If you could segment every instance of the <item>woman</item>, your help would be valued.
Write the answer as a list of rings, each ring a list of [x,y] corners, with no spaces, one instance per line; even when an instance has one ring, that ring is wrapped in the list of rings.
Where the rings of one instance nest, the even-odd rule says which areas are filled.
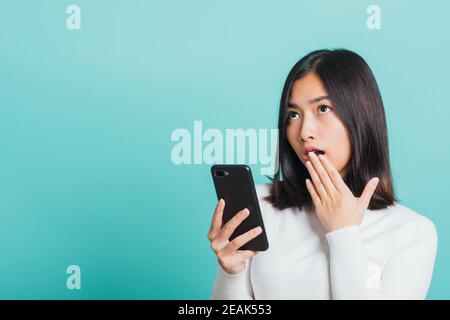
[[[319,50],[308,54],[293,67],[286,80],[281,99],[279,117],[279,146],[280,166],[270,185],[256,185],[270,247],[267,251],[260,253],[237,249],[262,232],[255,228],[229,242],[230,236],[238,225],[249,215],[245,208],[222,227],[222,215],[225,204],[221,199],[217,205],[207,237],[220,263],[212,294],[212,299],[425,299],[432,276],[437,247],[437,236],[435,226],[429,219],[397,203],[394,195],[389,160],[387,129],[383,104],[375,78],[365,61],[356,53],[346,50]]]

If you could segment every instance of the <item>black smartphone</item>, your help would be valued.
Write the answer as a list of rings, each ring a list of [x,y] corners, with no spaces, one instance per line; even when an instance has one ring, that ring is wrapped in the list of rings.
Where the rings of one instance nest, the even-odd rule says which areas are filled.
[[[257,237],[251,240],[239,248],[241,250],[266,251],[269,246],[265,228],[263,222],[257,195],[250,167],[246,165],[229,165],[224,164],[220,165],[212,165],[211,172],[218,200],[221,198],[225,200],[225,206],[223,214],[222,225],[226,224],[231,218],[241,210],[245,208],[249,210],[250,214],[234,231],[229,240],[231,240],[255,227],[260,226],[263,230]]]

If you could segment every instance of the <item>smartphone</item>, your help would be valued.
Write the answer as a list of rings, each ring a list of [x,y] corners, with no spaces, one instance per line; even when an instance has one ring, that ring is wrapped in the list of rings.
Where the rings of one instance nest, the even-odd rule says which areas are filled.
[[[224,164],[220,165],[212,165],[211,172],[218,200],[221,198],[225,200],[225,206],[222,221],[222,226],[228,222],[232,217],[240,211],[245,208],[249,209],[250,214],[234,231],[229,240],[231,240],[255,227],[260,226],[263,230],[257,237],[251,240],[239,248],[241,250],[266,251],[269,246],[265,228],[264,226],[256,191],[250,167],[246,165],[229,165]]]

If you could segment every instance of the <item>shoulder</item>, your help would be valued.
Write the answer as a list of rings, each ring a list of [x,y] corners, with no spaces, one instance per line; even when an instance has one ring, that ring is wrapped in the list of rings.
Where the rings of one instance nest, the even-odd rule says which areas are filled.
[[[431,229],[435,228],[434,224],[431,219],[420,213],[412,209],[400,204],[396,201],[393,206],[391,206],[386,209],[397,223],[402,225],[415,224],[419,225],[427,229]]]
[[[256,184],[255,187],[258,198],[259,199],[261,200],[262,199],[270,194],[270,184],[268,183],[264,183],[266,184]]]
[[[255,187],[257,195],[258,200],[262,214],[264,218],[273,218],[280,217],[282,212],[284,217],[285,216],[290,213],[295,212],[291,208],[287,208],[282,210],[275,208],[272,203],[265,198],[271,194],[271,183],[266,183],[264,184],[256,184]]]
[[[274,206],[273,205],[270,200],[264,199],[271,194],[271,183],[266,183],[264,184],[256,184],[255,186],[260,210],[270,246],[278,239],[285,237],[286,231],[288,229],[302,224],[296,221],[296,213],[292,208],[279,209]]]
[[[264,184],[256,184],[255,187],[259,204],[263,218],[267,219],[268,218],[272,216],[278,210],[273,207],[271,202],[265,198],[270,195],[270,186],[269,182]]]
[[[393,206],[388,207],[386,210],[386,217],[389,217],[390,223],[395,229],[395,233],[398,238],[402,240],[401,242],[411,242],[419,240],[429,240],[433,242],[437,242],[437,232],[436,227],[432,220],[424,215],[410,208],[395,202]]]
[[[271,186],[269,182],[264,184],[256,184],[255,187],[257,196],[261,209],[265,208],[266,210],[270,209],[271,210],[278,210],[273,207],[271,202],[265,198],[270,195],[270,190]]]

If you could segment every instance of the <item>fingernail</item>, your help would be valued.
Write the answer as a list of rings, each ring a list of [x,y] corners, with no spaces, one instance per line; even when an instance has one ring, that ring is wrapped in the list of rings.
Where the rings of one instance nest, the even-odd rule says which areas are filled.
[[[220,204],[223,204],[224,202],[225,201],[221,198],[219,201]]]
[[[246,207],[243,211],[243,214],[246,215],[250,212],[249,211]]]
[[[262,230],[262,228],[260,227],[258,227],[254,230],[258,233],[260,233]]]

